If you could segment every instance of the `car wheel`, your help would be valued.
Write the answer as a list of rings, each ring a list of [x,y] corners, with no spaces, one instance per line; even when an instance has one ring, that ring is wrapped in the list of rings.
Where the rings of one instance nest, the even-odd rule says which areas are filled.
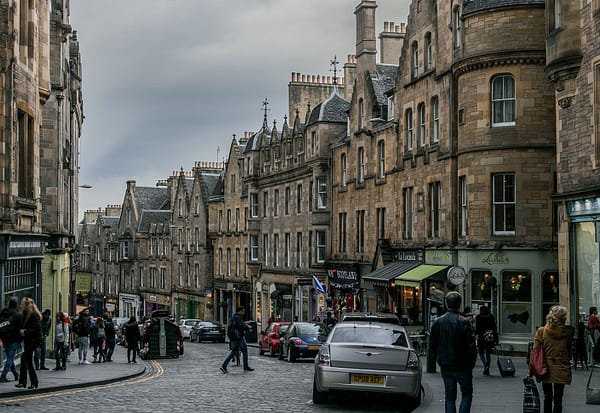
[[[410,411],[414,410],[420,406],[422,399],[422,387],[420,387],[418,394],[416,397],[407,397],[404,404],[408,407]]]
[[[313,404],[320,404],[327,403],[328,401],[328,392],[319,391],[316,386],[316,378],[314,378],[313,381],[313,389],[312,396]]]
[[[287,351],[287,361],[290,362],[295,362],[296,358],[294,357],[292,353],[291,348],[292,347],[288,346]]]

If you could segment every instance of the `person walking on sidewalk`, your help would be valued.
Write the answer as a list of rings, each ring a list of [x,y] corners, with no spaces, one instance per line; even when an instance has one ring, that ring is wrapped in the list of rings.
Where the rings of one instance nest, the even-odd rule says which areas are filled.
[[[79,359],[79,364],[87,365],[91,364],[87,359],[87,353],[90,345],[89,340],[91,320],[89,316],[90,312],[87,308],[79,313],[79,317],[75,321],[73,327],[74,331],[77,336],[78,351]]]
[[[491,362],[491,352],[492,350],[498,342],[498,335],[496,322],[488,307],[484,305],[485,306],[480,307],[479,312],[475,319],[477,341],[478,353],[484,367],[483,375],[490,375],[489,371]]]
[[[574,327],[566,325],[567,315],[567,310],[564,306],[555,305],[550,310],[546,317],[546,322],[545,326],[538,328],[534,337],[534,348],[538,348],[541,346],[548,369],[548,374],[541,377],[542,387],[544,395],[544,413],[562,413],[562,403],[565,385],[571,383],[572,378],[570,360],[572,343],[574,332]],[[532,366],[530,364],[528,374],[529,378],[533,376]]]
[[[112,362],[112,356],[114,352],[116,344],[116,333],[115,326],[111,317],[106,317],[105,327],[106,339],[106,360],[104,360],[108,362]]]
[[[462,395],[458,413],[469,413],[472,404],[473,390],[472,372],[477,355],[471,323],[459,312],[463,297],[456,291],[450,291],[445,298],[446,306],[448,311],[434,322],[431,328],[431,342],[432,350],[440,367],[445,389],[445,413],[456,413],[457,385],[460,385],[461,395]]]
[[[137,353],[139,349],[139,343],[141,336],[138,324],[135,316],[131,316],[128,322],[124,326],[124,332],[126,340],[127,346],[127,355],[128,363],[137,363],[136,358]]]
[[[66,365],[67,355],[70,343],[70,334],[71,332],[69,320],[61,311],[56,314],[56,320],[54,340],[54,346],[56,365],[54,371],[66,370]]]
[[[47,350],[47,345],[46,340],[50,332],[52,321],[50,317],[51,315],[51,309],[45,309],[42,313],[41,325],[42,331],[42,340],[39,346],[36,350],[34,356],[34,362],[36,370],[49,370],[45,365],[46,354]]]
[[[105,343],[106,336],[105,325],[104,321],[100,316],[96,320],[95,338],[94,349],[94,362],[100,363],[106,361],[106,341]]]
[[[14,361],[16,355],[20,348],[22,338],[20,334],[20,331],[22,323],[22,314],[17,310],[18,304],[16,298],[11,298],[8,303],[8,307],[4,309],[0,313],[0,319],[5,326],[0,327],[0,338],[2,341],[6,356],[6,358],[2,372],[0,375],[0,382],[7,382],[7,376],[9,369],[13,374],[16,382],[19,380],[19,374],[17,371]]]
[[[245,313],[245,308],[241,306],[236,308],[236,312],[230,322],[227,333],[231,344],[231,350],[221,365],[220,370],[224,373],[228,373],[227,367],[230,361],[234,358],[238,351],[242,352],[243,367],[245,371],[253,371],[254,369],[249,366],[248,359],[248,350],[245,338],[246,333],[251,329],[243,320],[243,317]]]
[[[24,349],[21,357],[21,361],[19,383],[15,386],[23,388],[27,386],[27,377],[29,372],[30,379],[30,383],[29,389],[37,389],[39,384],[38,378],[36,372],[33,359],[35,351],[40,344],[42,339],[42,335],[41,320],[42,316],[33,299],[26,297],[21,300],[21,308],[23,319],[23,324],[20,333],[24,340]]]

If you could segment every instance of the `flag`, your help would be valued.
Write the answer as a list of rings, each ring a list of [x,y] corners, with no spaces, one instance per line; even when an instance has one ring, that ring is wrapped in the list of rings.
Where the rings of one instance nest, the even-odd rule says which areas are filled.
[[[316,290],[324,294],[326,294],[327,290],[327,288],[323,283],[322,284],[314,274],[313,276],[314,286]]]

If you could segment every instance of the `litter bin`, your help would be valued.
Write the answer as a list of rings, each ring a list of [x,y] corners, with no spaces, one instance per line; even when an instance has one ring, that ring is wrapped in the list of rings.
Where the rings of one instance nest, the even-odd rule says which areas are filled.
[[[246,334],[245,338],[247,343],[257,343],[258,341],[257,326],[257,322],[255,321],[248,321],[247,324],[250,328],[250,329]]]

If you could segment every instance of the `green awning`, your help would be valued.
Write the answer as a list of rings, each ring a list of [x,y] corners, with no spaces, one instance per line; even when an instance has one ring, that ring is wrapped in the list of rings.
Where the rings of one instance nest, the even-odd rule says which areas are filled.
[[[416,288],[414,287],[420,287],[420,283],[419,282],[411,281],[405,281],[396,279],[395,282],[395,286],[400,286]]]
[[[448,266],[430,265],[422,264],[402,274],[395,279],[396,285],[402,285],[397,282],[410,281],[415,282],[419,282],[424,280],[438,273],[439,272],[448,268]]]

